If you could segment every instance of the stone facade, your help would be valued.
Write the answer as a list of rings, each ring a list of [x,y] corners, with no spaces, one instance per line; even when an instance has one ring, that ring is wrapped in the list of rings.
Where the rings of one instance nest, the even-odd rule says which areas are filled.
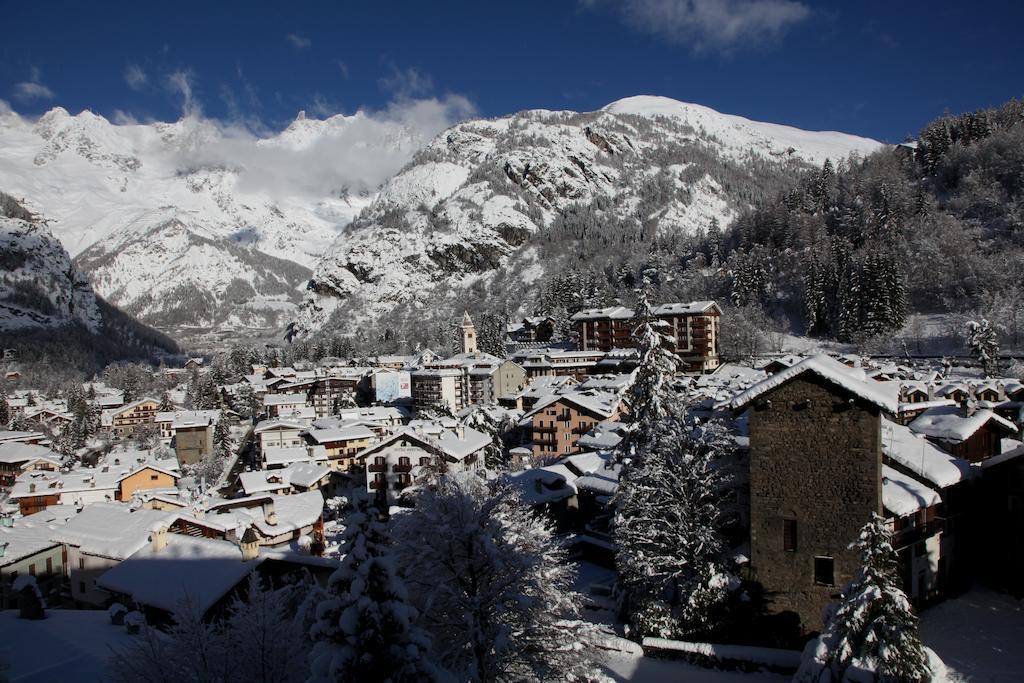
[[[858,557],[846,547],[855,540],[872,512],[881,513],[882,459],[879,410],[808,372],[766,393],[750,406],[750,477],[751,567],[753,578],[764,586],[773,611],[797,613],[804,631],[820,631],[823,610],[853,576],[858,566]],[[818,580],[831,563],[833,569],[831,583]]]

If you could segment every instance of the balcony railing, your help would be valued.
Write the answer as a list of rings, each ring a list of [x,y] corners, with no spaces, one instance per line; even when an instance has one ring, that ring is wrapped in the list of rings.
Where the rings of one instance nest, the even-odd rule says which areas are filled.
[[[411,472],[412,466],[411,464],[397,464],[392,467],[392,471],[396,473],[406,473]]]
[[[912,527],[895,532],[892,539],[892,546],[897,549],[908,547],[933,536],[937,533],[944,530],[944,520],[936,518],[923,524]]]
[[[382,490],[386,488],[386,481],[371,480],[369,483],[369,489],[376,491]]]
[[[387,472],[387,465],[384,463],[372,463],[367,466],[368,472]]]
[[[557,427],[553,426],[533,426],[532,430],[535,432],[544,433],[553,433],[557,432]]]

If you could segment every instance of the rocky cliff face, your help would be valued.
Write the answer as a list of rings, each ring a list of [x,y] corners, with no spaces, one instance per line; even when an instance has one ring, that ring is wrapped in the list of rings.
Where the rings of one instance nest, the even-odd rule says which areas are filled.
[[[46,226],[31,216],[9,197],[0,193],[0,330],[6,332],[32,328],[52,328],[77,324],[94,333],[100,332],[101,314],[93,288],[87,278],[72,262],[67,252]]]
[[[683,235],[730,223],[738,211],[800,169],[879,149],[879,142],[838,133],[815,133],[721,114],[707,108],[658,97],[636,97],[616,102],[597,112],[529,111],[498,119],[464,122],[436,136],[406,167],[383,186],[377,198],[342,232],[317,265],[293,332],[300,335],[328,326],[333,313],[340,309],[355,320],[377,318],[398,306],[412,306],[492,280],[501,269],[520,271],[523,281],[536,281],[561,263],[541,254],[538,245],[549,228],[567,212],[586,207],[602,222],[661,235]],[[601,267],[601,254],[591,255],[591,265]]]

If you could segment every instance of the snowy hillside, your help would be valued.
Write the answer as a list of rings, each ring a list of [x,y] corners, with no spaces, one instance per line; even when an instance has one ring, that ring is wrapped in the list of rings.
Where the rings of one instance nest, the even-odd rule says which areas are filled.
[[[87,278],[72,264],[68,253],[45,225],[18,211],[18,206],[0,194],[0,202],[15,210],[0,211],[0,330],[7,332],[28,328],[52,328],[72,324],[80,324],[92,333],[100,332],[101,315],[95,294]]]
[[[425,141],[420,134],[398,124],[373,120],[361,114],[319,120],[300,117],[277,136],[259,139],[246,132],[189,117],[175,123],[116,124],[87,111],[74,116],[58,106],[34,122],[0,108],[0,185],[36,212],[46,215],[51,229],[93,282],[99,294],[118,306],[160,326],[275,327],[290,318],[313,265],[351,219],[369,203],[378,185],[404,164]]]
[[[791,177],[795,170],[856,154],[865,155],[881,147],[876,141],[833,132],[808,132],[784,126],[760,123],[661,97],[631,97],[591,113],[535,110],[493,120],[468,121],[437,135],[404,170],[386,183],[375,200],[345,229],[318,265],[294,330],[300,335],[324,326],[339,307],[355,317],[377,317],[399,304],[414,306],[440,292],[450,294],[487,279],[504,266],[533,281],[561,265],[539,256],[534,244],[569,208],[588,207],[602,224],[622,223],[623,229],[650,230],[657,235],[683,235],[727,225],[755,199]]]

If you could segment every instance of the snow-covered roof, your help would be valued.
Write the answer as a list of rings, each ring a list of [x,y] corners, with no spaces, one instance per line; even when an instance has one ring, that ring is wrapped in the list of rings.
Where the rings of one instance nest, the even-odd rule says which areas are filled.
[[[149,542],[131,556],[105,572],[95,581],[99,587],[114,593],[128,595],[137,603],[172,612],[179,608],[187,598],[202,614],[245,579],[263,559],[258,557],[254,560],[243,561],[239,547],[230,541],[167,533],[167,545],[157,551]]]
[[[537,505],[555,502],[575,495],[576,491],[570,484],[566,476],[568,472],[563,466],[560,471],[550,467],[529,469],[504,475],[505,482],[517,490],[520,501],[528,505]]]
[[[219,420],[220,410],[194,410],[192,411],[174,411],[158,412],[153,420],[159,423],[170,422],[173,429],[194,427],[201,426],[207,426]]]
[[[969,416],[964,416],[959,406],[948,405],[930,408],[913,420],[909,425],[912,431],[934,438],[956,443],[966,440],[980,429],[991,422],[1010,433],[1017,433],[1017,428],[1013,423],[998,415],[989,409],[979,409]]]
[[[267,447],[264,452],[264,460],[267,465],[287,465],[295,462],[308,461],[312,458],[308,448],[301,446],[293,447]]]
[[[939,493],[920,482],[890,467],[883,465],[882,470],[882,496],[885,509],[898,516],[908,515],[941,502],[941,497]]]
[[[457,424],[448,427],[441,421],[420,421],[399,429],[379,443],[369,447],[360,452],[357,457],[362,458],[380,450],[401,439],[406,439],[420,442],[428,452],[438,450],[452,460],[461,461],[467,457],[484,449],[491,441],[491,437],[477,430]]]
[[[652,311],[656,316],[679,315],[692,315],[701,314],[713,309],[720,313],[721,311],[716,302],[712,301],[696,301],[687,303],[668,303],[652,307]]]
[[[577,441],[577,446],[582,449],[605,450],[610,450],[616,447],[621,441],[623,437],[621,431],[622,425],[614,421],[599,422],[590,432],[581,436]]]
[[[306,424],[297,420],[281,418],[277,418],[260,421],[253,430],[257,434],[274,429],[289,429],[304,430],[308,427]]]
[[[8,464],[15,464],[42,459],[53,463],[58,466],[61,464],[61,456],[45,446],[20,442],[0,443],[0,462]]]
[[[84,553],[120,560],[126,559],[148,543],[151,530],[173,517],[173,513],[146,509],[132,510],[124,503],[94,503],[85,507],[76,517],[69,519],[66,525],[55,530],[51,538],[55,541],[77,547]]]
[[[269,394],[265,395],[263,400],[265,406],[305,405],[307,401],[307,395],[298,393],[282,393],[280,394]]]
[[[882,450],[885,456],[939,488],[948,487],[973,476],[975,472],[967,461],[950,455],[921,435],[917,434],[907,427],[883,418],[881,425]]]
[[[898,409],[898,387],[892,384],[865,380],[862,370],[851,368],[840,362],[823,354],[809,357],[790,367],[780,371],[733,397],[729,404],[734,410],[742,408],[766,393],[807,372],[811,373],[890,413],[896,413]]]
[[[574,321],[609,319],[631,319],[634,315],[634,310],[621,306],[601,308],[589,309],[580,310],[569,318]]]
[[[308,430],[307,435],[314,441],[321,444],[325,443],[356,440],[373,438],[375,433],[367,427],[359,424],[354,424],[335,428],[323,429],[312,429]]]
[[[620,402],[619,394],[596,390],[588,390],[584,391],[573,391],[556,394],[549,394],[538,400],[531,410],[524,415],[524,419],[532,416],[545,408],[562,401],[572,404],[581,409],[598,415],[604,418],[612,417],[618,410]]]
[[[296,462],[284,468],[240,473],[239,480],[246,495],[253,495],[258,493],[282,491],[289,489],[294,485],[304,488],[309,488],[331,473],[328,467],[308,462]]]
[[[15,519],[12,526],[0,526],[0,544],[3,548],[3,552],[0,556],[0,568],[60,544],[51,538],[52,534],[61,524],[53,521],[51,516],[44,513],[38,513]]]
[[[274,537],[299,530],[316,522],[323,513],[324,498],[320,491],[315,490],[289,495],[258,495],[250,498],[221,501],[209,507],[207,518],[227,528],[241,531],[250,525],[255,526],[260,533],[268,537]],[[271,524],[265,520],[263,505],[265,501],[273,504],[277,523]]]

